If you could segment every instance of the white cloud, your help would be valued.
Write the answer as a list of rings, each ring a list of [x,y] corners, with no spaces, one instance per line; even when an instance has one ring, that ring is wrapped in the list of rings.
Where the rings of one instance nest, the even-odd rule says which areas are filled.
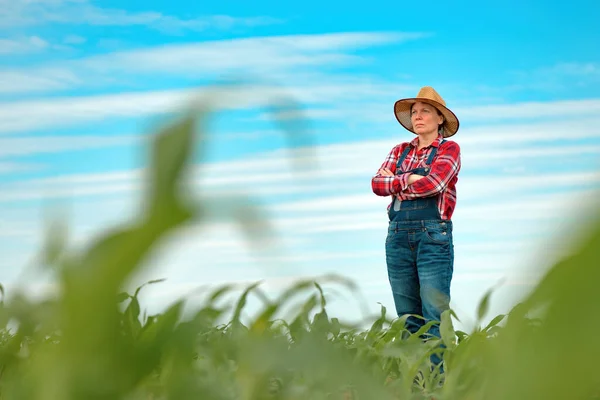
[[[0,174],[5,174],[21,172],[26,172],[38,170],[44,168],[44,166],[39,164],[26,163],[16,162],[0,162]]]
[[[552,67],[545,69],[546,72],[550,74],[560,74],[570,76],[585,76],[600,77],[600,64],[591,62],[585,63],[567,62],[565,63],[559,63]]]
[[[273,100],[281,97],[291,98],[300,103],[325,103],[345,99],[357,99],[377,95],[383,87],[371,85],[330,85],[281,87],[261,85],[246,85],[230,87],[222,86],[216,93],[210,88],[137,92],[81,97],[68,97],[40,100],[0,103],[0,117],[3,121],[0,132],[20,132],[40,128],[61,127],[110,118],[129,118],[174,112],[187,108],[197,97],[209,95],[211,106],[223,109],[247,109],[271,104]]]
[[[334,33],[330,34],[259,37],[186,44],[175,44],[161,47],[112,53],[81,60],[80,65],[86,69],[108,73],[117,68],[121,71],[139,73],[150,72],[155,73],[184,74],[192,76],[214,75],[221,76],[235,72],[248,76],[259,74],[267,76],[271,73],[294,67],[337,64],[346,64],[351,60],[359,60],[356,56],[349,55],[344,51],[406,40],[411,34],[373,33]]]
[[[600,111],[600,100],[596,99],[586,99],[582,100],[569,100],[546,102],[526,102],[518,104],[494,105],[490,105],[475,107],[457,107],[455,111],[463,119],[485,120],[489,121],[511,119],[534,118],[547,117],[566,116],[572,117],[577,116],[584,116],[597,115]]]
[[[46,185],[42,187],[23,188],[17,191],[2,191],[0,194],[0,202],[9,202],[23,200],[37,200],[60,199],[69,199],[75,197],[80,197],[94,195],[105,195],[129,192],[139,188],[139,184],[127,182],[129,183],[117,184],[112,183],[104,185],[83,185],[70,187],[66,185],[54,187],[50,185]]]
[[[75,136],[57,136],[35,137],[0,137],[0,157],[30,155],[71,151],[94,148],[130,145],[137,145],[141,137],[132,135],[92,136],[86,136],[79,135]]]
[[[87,87],[101,84],[113,86],[129,86],[133,82],[138,82],[146,74],[155,77],[162,75],[208,80],[219,80],[227,76],[238,76],[248,80],[266,77],[271,81],[283,82],[292,86],[309,82],[316,84],[328,83],[330,76],[314,70],[315,65],[333,67],[363,61],[358,55],[350,54],[350,50],[417,39],[426,35],[419,33],[360,33],[333,33],[325,34],[258,37],[168,45],[110,53],[72,61],[68,61],[17,71],[24,77],[30,76],[39,80],[57,81],[54,88],[44,84],[37,90],[41,91],[63,87],[67,83],[74,87],[83,85]],[[0,90],[4,93],[33,91],[36,87],[13,84]],[[77,77],[69,81],[63,80],[56,74]],[[5,72],[0,70],[0,80],[4,80],[1,74],[15,72],[9,70]],[[362,86],[367,86],[370,82],[361,81]],[[394,84],[386,91],[393,90]]]
[[[91,69],[109,71],[115,69],[139,72],[200,73],[230,71],[236,71],[253,74],[259,71],[279,70],[283,67],[328,64],[337,59],[344,61],[350,57],[344,51],[413,40],[425,37],[423,33],[405,33],[383,32],[379,33],[363,32],[350,33],[343,32],[323,34],[256,37],[183,44],[174,44],[158,47],[119,52],[82,59],[81,64]]]
[[[25,37],[10,39],[0,39],[0,55],[12,54],[25,53],[36,52],[45,49],[49,47],[49,43],[45,40],[37,36],[28,36],[30,37]]]
[[[84,81],[68,69],[54,68],[49,67],[30,72],[20,69],[4,69],[0,70],[0,94],[38,92],[50,91],[66,89]]]
[[[367,79],[333,77],[317,73],[301,72],[295,75],[283,70],[287,67],[292,68],[297,60],[293,58],[286,58],[282,65],[281,77],[295,77],[281,86],[272,85],[274,79],[262,83],[259,79],[253,83],[234,85],[201,86],[194,88],[131,92],[93,96],[67,97],[56,97],[51,100],[42,99],[33,101],[4,103],[3,108],[8,108],[7,113],[14,114],[29,108],[39,109],[42,114],[74,114],[71,122],[61,117],[62,125],[82,122],[99,118],[120,117],[137,117],[172,111],[188,105],[192,95],[201,95],[218,89],[220,96],[214,98],[214,106],[226,108],[245,108],[259,106],[271,99],[280,96],[289,97],[303,106],[300,111],[291,113],[294,118],[323,119],[342,119],[350,123],[363,121],[380,123],[391,119],[390,112],[384,112],[390,105],[379,102],[381,98],[390,97],[390,93],[400,93],[415,89],[411,86],[381,82],[373,82]],[[58,68],[49,68],[30,76],[28,72],[5,70],[0,72],[1,92],[26,91],[65,89],[83,83],[76,73]],[[488,112],[486,108],[474,106],[463,120],[484,121],[487,116],[480,111]],[[585,102],[581,102],[581,116],[594,115],[598,100],[593,100],[588,103],[593,108],[585,109]],[[282,118],[289,117],[289,111],[272,114],[261,114],[256,118],[264,120],[271,119],[275,116]],[[19,131],[37,127],[34,122],[22,121],[22,124],[16,124],[14,129]],[[202,73],[202,68],[220,70],[220,64],[207,63],[201,68],[195,68],[195,72]],[[269,60],[262,59],[265,67],[278,68],[277,63],[269,64]],[[498,119],[512,119],[513,115],[508,113],[497,115]],[[186,68],[193,63],[183,61],[178,64]],[[337,107],[334,109],[316,109],[312,106]],[[527,118],[536,118],[541,115],[533,112]],[[13,129],[10,125],[0,129],[6,131]],[[278,73],[267,74],[272,78],[276,78]],[[557,108],[555,104],[548,102],[548,107]],[[511,108],[520,108],[521,104],[513,104]],[[252,67],[240,63],[240,67]],[[461,136],[467,128],[462,127]],[[492,134],[496,128],[490,126]]]
[[[273,18],[263,16],[247,17],[235,17],[223,15],[215,15],[184,19],[174,16],[152,11],[140,12],[131,12],[124,9],[106,8],[97,7],[91,1],[83,0],[55,0],[47,1],[33,0],[4,0],[0,9],[0,27],[19,27],[35,25],[52,24],[108,26],[143,26],[169,33],[179,33],[185,31],[204,31],[210,29],[226,30],[241,27],[253,27],[281,23],[281,21]]]
[[[130,26],[135,25],[144,26],[158,30],[164,33],[179,34],[186,31],[193,31],[200,32],[210,30],[230,30],[238,28],[249,28],[283,23],[282,20],[266,16],[248,17],[236,17],[225,15],[214,15],[185,19],[174,16],[152,11],[148,12],[133,13],[123,9],[114,9],[100,8],[88,4],[80,6],[77,10],[69,10],[65,13],[64,18],[57,17],[53,22],[76,24],[84,23],[97,26]],[[81,13],[81,21],[77,21],[71,18],[75,12]]]
[[[16,102],[7,102],[0,104],[0,117],[3,121],[0,132],[19,132],[32,129],[67,126],[109,118],[131,118],[166,113],[179,110],[188,106],[194,97],[210,94],[213,106],[228,109],[243,109],[260,107],[281,96],[289,97],[302,104],[359,104],[371,99],[375,100],[389,91],[398,91],[400,87],[393,88],[384,84],[331,84],[278,87],[265,85],[220,86],[216,96],[212,96],[211,88],[120,93],[94,96],[68,97]],[[590,123],[589,118],[582,121],[564,121],[565,118],[575,116],[586,118],[600,112],[600,100],[563,101],[540,103],[521,103],[499,106],[475,106],[469,109],[463,109],[461,116],[463,123],[516,118],[533,119],[546,116],[559,119],[554,127],[548,123],[545,135],[557,137],[558,128],[573,130],[582,128],[584,123]],[[347,113],[344,117],[348,122],[372,118],[367,111],[359,113]],[[514,137],[521,141],[529,135],[518,125],[519,135],[503,131],[504,138]],[[475,131],[495,141],[494,137],[478,128],[471,128],[471,132]],[[460,141],[465,136],[462,132],[452,140]],[[585,127],[595,135],[594,125]],[[489,132],[497,134],[498,128],[491,127]],[[539,137],[542,131],[528,133]],[[566,138],[565,130],[558,133]],[[586,133],[578,133],[579,137]]]
[[[41,128],[47,128],[101,120],[106,118],[131,117],[171,111],[182,105],[187,93],[189,98],[190,91],[165,91],[159,92],[134,93],[92,96],[88,97],[69,97],[46,100],[39,100],[3,103],[0,115],[7,118],[6,123],[0,130],[6,132],[18,132]]]
[[[80,184],[86,185],[95,185],[103,183],[131,183],[138,180],[142,177],[142,169],[134,169],[136,170],[119,171],[115,172],[99,173],[74,174],[60,175],[49,177],[33,179],[19,183],[19,186],[31,187],[37,185],[41,187],[50,186],[68,186]]]
[[[576,143],[578,140],[596,138],[600,137],[600,128],[596,126],[596,118],[592,111],[589,116],[578,116],[572,117],[565,109],[564,112],[556,114],[557,119],[540,121],[532,123],[511,123],[493,124],[487,123],[480,126],[467,126],[461,129],[453,139],[460,143],[463,148],[467,146],[478,147],[485,145],[508,147],[513,146],[522,146],[528,143],[535,144],[557,144],[561,142],[565,144]],[[535,118],[539,116],[534,114],[530,118]],[[527,147],[532,150],[532,145]],[[519,107],[518,103],[515,107]]]
[[[554,95],[558,92],[573,93],[573,89],[580,88],[587,90],[592,86],[600,82],[600,64],[596,62],[574,61],[566,61],[547,66],[540,67],[529,70],[525,70],[511,71],[511,75],[515,78],[514,90],[521,91],[532,90],[550,92]]]

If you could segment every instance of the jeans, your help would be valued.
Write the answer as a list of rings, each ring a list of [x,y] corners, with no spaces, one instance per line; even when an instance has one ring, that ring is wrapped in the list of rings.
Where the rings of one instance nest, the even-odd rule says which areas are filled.
[[[411,316],[407,320],[407,329],[413,334],[428,321],[440,321],[441,313],[449,308],[450,296],[450,287],[453,271],[454,250],[452,234],[452,221],[434,220],[390,221],[385,245],[388,276],[392,291],[397,315],[414,314],[424,317],[426,321]],[[428,333],[440,337],[439,326],[432,326]]]

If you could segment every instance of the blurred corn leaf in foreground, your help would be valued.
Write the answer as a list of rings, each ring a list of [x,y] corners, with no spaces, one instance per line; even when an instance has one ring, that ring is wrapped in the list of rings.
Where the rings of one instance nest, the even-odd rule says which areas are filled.
[[[600,346],[595,336],[599,329],[600,299],[594,288],[599,280],[600,223],[581,243],[578,251],[549,271],[532,293],[507,316],[499,315],[487,325],[466,333],[452,329],[452,311],[444,312],[441,323],[442,338],[425,339],[418,333],[410,336],[405,328],[406,318],[390,318],[384,306],[368,330],[348,325],[329,314],[322,285],[340,285],[353,292],[357,287],[339,276],[298,282],[274,300],[267,297],[258,284],[249,286],[231,309],[219,302],[235,288],[227,284],[207,294],[205,302],[188,318],[182,319],[183,298],[158,315],[146,316],[138,298],[142,285],[129,295],[122,288],[169,235],[186,223],[202,221],[207,210],[189,195],[185,180],[206,113],[202,110],[191,112],[161,130],[153,141],[150,164],[146,172],[144,203],[133,221],[106,232],[81,251],[69,250],[67,240],[55,236],[66,230],[59,225],[47,234],[48,240],[41,253],[41,263],[55,271],[59,291],[49,300],[34,300],[17,292],[5,299],[0,285],[0,398],[32,400],[111,399],[509,399],[600,399],[600,381],[594,369]],[[247,322],[240,318],[250,296],[258,296],[264,307]],[[285,320],[279,315],[284,308],[300,295],[304,302]],[[434,352],[444,356],[444,373],[429,361]],[[478,309],[480,319],[487,312],[491,291],[482,299]],[[263,229],[255,220],[244,229]],[[228,324],[218,324],[223,316],[233,315]]]

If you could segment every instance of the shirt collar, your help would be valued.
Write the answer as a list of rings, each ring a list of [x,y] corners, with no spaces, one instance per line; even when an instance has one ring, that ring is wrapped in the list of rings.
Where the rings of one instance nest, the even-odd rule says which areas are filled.
[[[435,147],[439,147],[440,144],[443,139],[443,137],[441,133],[437,135],[437,137],[431,144],[430,146]],[[411,139],[410,145],[416,148],[417,146],[418,148],[419,140],[419,136],[416,136],[412,141]]]

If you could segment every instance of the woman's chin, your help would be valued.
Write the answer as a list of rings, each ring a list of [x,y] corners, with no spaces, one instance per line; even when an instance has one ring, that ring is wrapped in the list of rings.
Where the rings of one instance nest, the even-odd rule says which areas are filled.
[[[416,127],[415,126],[414,131],[417,135],[426,135],[434,133],[432,132],[434,131],[429,131],[423,127]]]

